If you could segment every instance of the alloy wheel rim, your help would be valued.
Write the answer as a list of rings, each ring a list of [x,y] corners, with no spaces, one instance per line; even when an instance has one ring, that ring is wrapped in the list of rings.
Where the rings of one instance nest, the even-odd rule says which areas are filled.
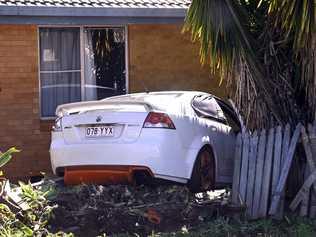
[[[201,187],[203,190],[207,190],[211,188],[213,180],[213,171],[212,173],[213,166],[212,161],[208,152],[206,151],[204,151],[201,155],[200,163],[201,181]]]

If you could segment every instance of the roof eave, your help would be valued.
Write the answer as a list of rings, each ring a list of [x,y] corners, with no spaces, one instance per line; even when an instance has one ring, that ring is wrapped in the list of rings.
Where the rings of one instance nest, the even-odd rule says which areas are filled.
[[[18,16],[45,17],[128,17],[147,18],[145,17],[154,18],[184,18],[186,13],[187,9],[183,8],[120,8],[86,7],[67,7],[27,6],[0,6],[0,16]]]

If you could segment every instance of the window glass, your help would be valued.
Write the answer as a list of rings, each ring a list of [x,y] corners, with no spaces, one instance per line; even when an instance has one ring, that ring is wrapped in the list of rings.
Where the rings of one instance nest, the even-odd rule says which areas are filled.
[[[194,97],[194,98],[192,102],[192,106],[199,116],[210,117],[224,121],[226,120],[222,110],[221,109],[217,103],[213,96],[209,95],[201,95]]]
[[[40,73],[41,95],[41,117],[51,117],[55,116],[55,110],[57,106],[61,104],[79,101],[81,100],[81,84],[80,61],[80,32],[79,28],[40,28],[39,38],[40,36]]]

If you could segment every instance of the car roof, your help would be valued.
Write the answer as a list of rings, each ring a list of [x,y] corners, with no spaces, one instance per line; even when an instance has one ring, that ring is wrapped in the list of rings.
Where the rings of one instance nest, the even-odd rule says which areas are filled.
[[[154,91],[156,92],[151,92],[133,93],[125,95],[110,97],[103,100],[104,101],[123,102],[125,101],[144,102],[150,105],[153,109],[177,113],[177,110],[181,109],[184,105],[191,104],[192,99],[197,95],[203,94],[208,95],[208,94],[204,92],[194,91]]]
[[[191,96],[193,97],[197,95],[203,94],[207,94],[209,93],[198,91],[155,91],[153,92],[145,92],[133,93],[106,98],[103,100],[116,100],[133,99],[140,99],[141,101],[141,98],[152,96],[164,96],[179,97],[183,97],[183,96],[187,97]]]

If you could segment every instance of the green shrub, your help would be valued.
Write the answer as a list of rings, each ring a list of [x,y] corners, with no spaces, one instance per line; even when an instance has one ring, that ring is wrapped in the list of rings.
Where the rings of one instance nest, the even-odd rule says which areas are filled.
[[[21,152],[18,150],[14,147],[13,147],[11,148],[5,152],[4,153],[0,152],[0,168],[2,167],[10,161],[12,157],[13,152],[14,153]],[[2,172],[0,169],[0,176],[4,174]]]
[[[52,211],[56,207],[51,205],[46,197],[50,194],[51,190],[43,191],[35,188],[30,184],[19,183],[19,187],[17,187],[19,195],[28,208],[26,210],[22,210],[15,204],[10,202],[3,194],[2,186],[4,186],[4,181],[0,182],[0,237],[24,237],[41,236],[55,237],[62,236],[69,237],[74,235],[61,232],[53,234],[48,231],[46,227]],[[21,152],[14,147],[3,153],[0,152],[0,168],[7,164],[12,159],[12,153]],[[0,169],[0,176],[4,174]]]
[[[52,210],[56,207],[51,205],[47,198],[46,198],[50,191],[45,192],[35,188],[30,185],[32,184],[25,184],[21,182],[19,184],[20,194],[19,194],[23,201],[29,208],[26,210],[19,210],[14,213],[9,207],[9,206],[3,203],[0,203],[0,237],[5,237],[12,236],[17,237],[21,236],[25,237],[38,236],[51,236],[49,237],[58,236],[62,236],[69,237],[74,235],[61,232],[54,234],[50,233],[47,228],[47,223],[50,217]]]

